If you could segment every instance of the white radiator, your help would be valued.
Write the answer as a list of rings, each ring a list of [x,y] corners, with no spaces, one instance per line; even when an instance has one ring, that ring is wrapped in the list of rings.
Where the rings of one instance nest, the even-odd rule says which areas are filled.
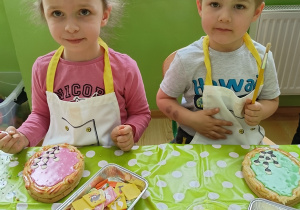
[[[279,84],[282,95],[300,95],[300,5],[291,6],[284,5],[280,6],[266,6],[258,20],[250,26],[250,30],[249,33],[252,38],[265,46],[269,41],[271,44],[271,50],[273,54],[277,71]]]

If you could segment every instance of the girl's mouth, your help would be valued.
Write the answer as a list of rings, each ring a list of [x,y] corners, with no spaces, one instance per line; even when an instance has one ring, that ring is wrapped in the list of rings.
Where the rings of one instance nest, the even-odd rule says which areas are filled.
[[[83,39],[66,39],[69,43],[76,44],[80,43]]]

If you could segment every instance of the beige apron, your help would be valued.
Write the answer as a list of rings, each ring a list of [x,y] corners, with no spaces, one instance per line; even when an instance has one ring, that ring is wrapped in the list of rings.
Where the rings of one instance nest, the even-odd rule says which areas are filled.
[[[209,41],[208,36],[206,36],[203,41],[203,47],[205,59],[205,64],[207,72],[203,94],[203,109],[211,109],[219,107],[220,108],[220,112],[214,115],[214,118],[233,122],[233,126],[226,127],[233,132],[231,135],[227,135],[227,139],[223,140],[213,140],[206,137],[198,133],[196,133],[190,144],[209,144],[252,145],[256,145],[261,144],[265,134],[263,127],[259,126],[250,126],[246,124],[244,119],[243,112],[244,105],[247,98],[252,99],[254,91],[245,96],[241,98],[237,97],[235,93],[231,90],[227,88],[218,86],[212,86],[211,66],[209,56],[209,49],[208,51]],[[261,59],[249,35],[245,34],[243,38],[246,46],[252,54],[257,62],[258,69],[260,69],[261,63]],[[261,90],[263,85],[263,84],[260,85],[259,94]]]
[[[110,134],[113,128],[121,124],[119,105],[114,90],[113,80],[108,53],[108,47],[105,42],[99,38],[99,44],[105,49],[104,58],[104,74],[103,74],[105,90],[105,95],[88,98],[77,102],[72,102],[60,100],[57,95],[53,92],[53,88],[56,68],[64,48],[61,46],[56,52],[52,58],[48,66],[46,82],[47,82],[47,90],[46,92],[48,105],[50,112],[50,126],[44,140],[43,145],[66,143],[77,146],[92,145],[100,145],[109,146],[114,144],[110,137]]]

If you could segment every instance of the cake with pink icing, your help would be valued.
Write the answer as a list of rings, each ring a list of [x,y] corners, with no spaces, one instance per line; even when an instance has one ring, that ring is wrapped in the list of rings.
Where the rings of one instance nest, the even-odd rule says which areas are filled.
[[[23,172],[23,177],[27,191],[35,200],[47,203],[53,203],[61,199],[70,193],[78,184],[83,174],[84,166],[84,160],[83,156],[77,148],[68,144],[59,144],[57,145],[50,145],[42,147],[40,151],[35,153],[26,163]]]

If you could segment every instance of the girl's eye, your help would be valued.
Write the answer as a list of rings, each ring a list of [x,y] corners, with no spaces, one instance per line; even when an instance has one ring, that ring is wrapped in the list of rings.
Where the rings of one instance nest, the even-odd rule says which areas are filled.
[[[215,2],[212,2],[211,4],[210,2],[210,6],[214,8],[220,7],[219,3]]]
[[[243,5],[237,4],[239,5],[235,5],[235,8],[238,9],[245,9],[245,6]]]
[[[53,11],[52,14],[54,17],[59,17],[63,15],[64,14],[60,11]]]
[[[91,12],[89,10],[85,9],[81,9],[79,12],[80,15],[85,16],[89,15]]]

